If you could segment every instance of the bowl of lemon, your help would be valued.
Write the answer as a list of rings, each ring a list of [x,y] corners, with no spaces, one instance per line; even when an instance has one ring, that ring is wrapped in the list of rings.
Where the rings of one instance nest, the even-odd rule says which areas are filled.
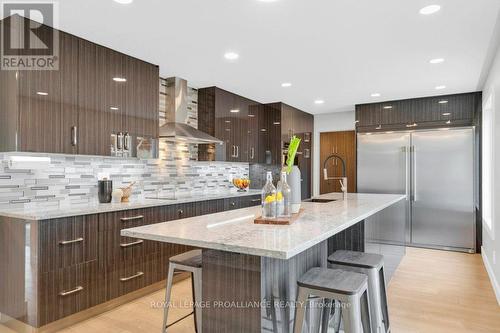
[[[232,182],[234,186],[238,189],[238,192],[245,192],[249,186],[250,184],[250,180],[246,178],[233,178]]]

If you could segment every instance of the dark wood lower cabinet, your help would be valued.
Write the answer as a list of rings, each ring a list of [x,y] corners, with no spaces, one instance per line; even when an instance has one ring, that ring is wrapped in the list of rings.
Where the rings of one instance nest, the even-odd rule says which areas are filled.
[[[31,325],[40,327],[73,314],[148,286],[165,279],[167,275],[169,258],[192,249],[188,246],[140,240],[121,236],[119,232],[123,229],[163,222],[167,222],[185,218],[253,206],[260,204],[260,195],[171,205],[49,220],[37,221],[38,251],[38,275],[36,324],[32,320]]]
[[[104,302],[105,301],[104,276],[103,272],[99,269],[97,260],[67,267],[41,274],[39,278],[38,309],[38,326],[42,326],[49,323],[91,307]]]

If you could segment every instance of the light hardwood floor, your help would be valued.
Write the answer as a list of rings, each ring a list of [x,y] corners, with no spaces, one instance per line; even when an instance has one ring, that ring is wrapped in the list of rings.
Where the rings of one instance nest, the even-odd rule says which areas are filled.
[[[489,333],[500,332],[500,307],[497,302],[489,279],[480,255],[412,248],[407,248],[407,254],[398,268],[388,287],[392,332],[417,333],[429,332],[444,333],[448,332]]]
[[[388,289],[389,297],[392,333],[444,333],[448,332],[487,333],[500,332],[500,307],[497,303],[480,255],[475,255],[423,249],[408,248],[406,256],[392,279]],[[162,303],[165,292],[159,291],[100,315],[67,328],[58,333],[84,333],[95,332],[118,333],[160,333],[163,309],[153,306],[155,302]],[[191,280],[185,280],[176,284],[173,291],[173,298],[177,305],[191,302]],[[194,332],[192,316],[169,328],[169,333]],[[192,310],[185,308],[177,308],[170,311],[169,320],[174,321]]]

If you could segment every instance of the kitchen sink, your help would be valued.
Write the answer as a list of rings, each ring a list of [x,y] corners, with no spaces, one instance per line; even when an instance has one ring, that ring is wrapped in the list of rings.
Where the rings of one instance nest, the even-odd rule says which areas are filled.
[[[335,201],[337,201],[337,199],[326,199],[312,198],[314,199],[308,199],[303,201],[305,202],[322,203],[327,203]]]

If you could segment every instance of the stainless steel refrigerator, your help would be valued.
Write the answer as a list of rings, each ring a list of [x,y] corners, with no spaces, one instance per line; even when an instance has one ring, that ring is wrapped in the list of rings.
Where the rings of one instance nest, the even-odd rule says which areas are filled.
[[[474,128],[458,128],[460,129],[434,130],[389,133],[357,134],[358,160],[358,193],[399,193],[407,195],[407,200],[384,211],[375,217],[376,221],[366,224],[368,238],[381,244],[408,245],[413,246],[471,252],[475,252],[474,179]]]

